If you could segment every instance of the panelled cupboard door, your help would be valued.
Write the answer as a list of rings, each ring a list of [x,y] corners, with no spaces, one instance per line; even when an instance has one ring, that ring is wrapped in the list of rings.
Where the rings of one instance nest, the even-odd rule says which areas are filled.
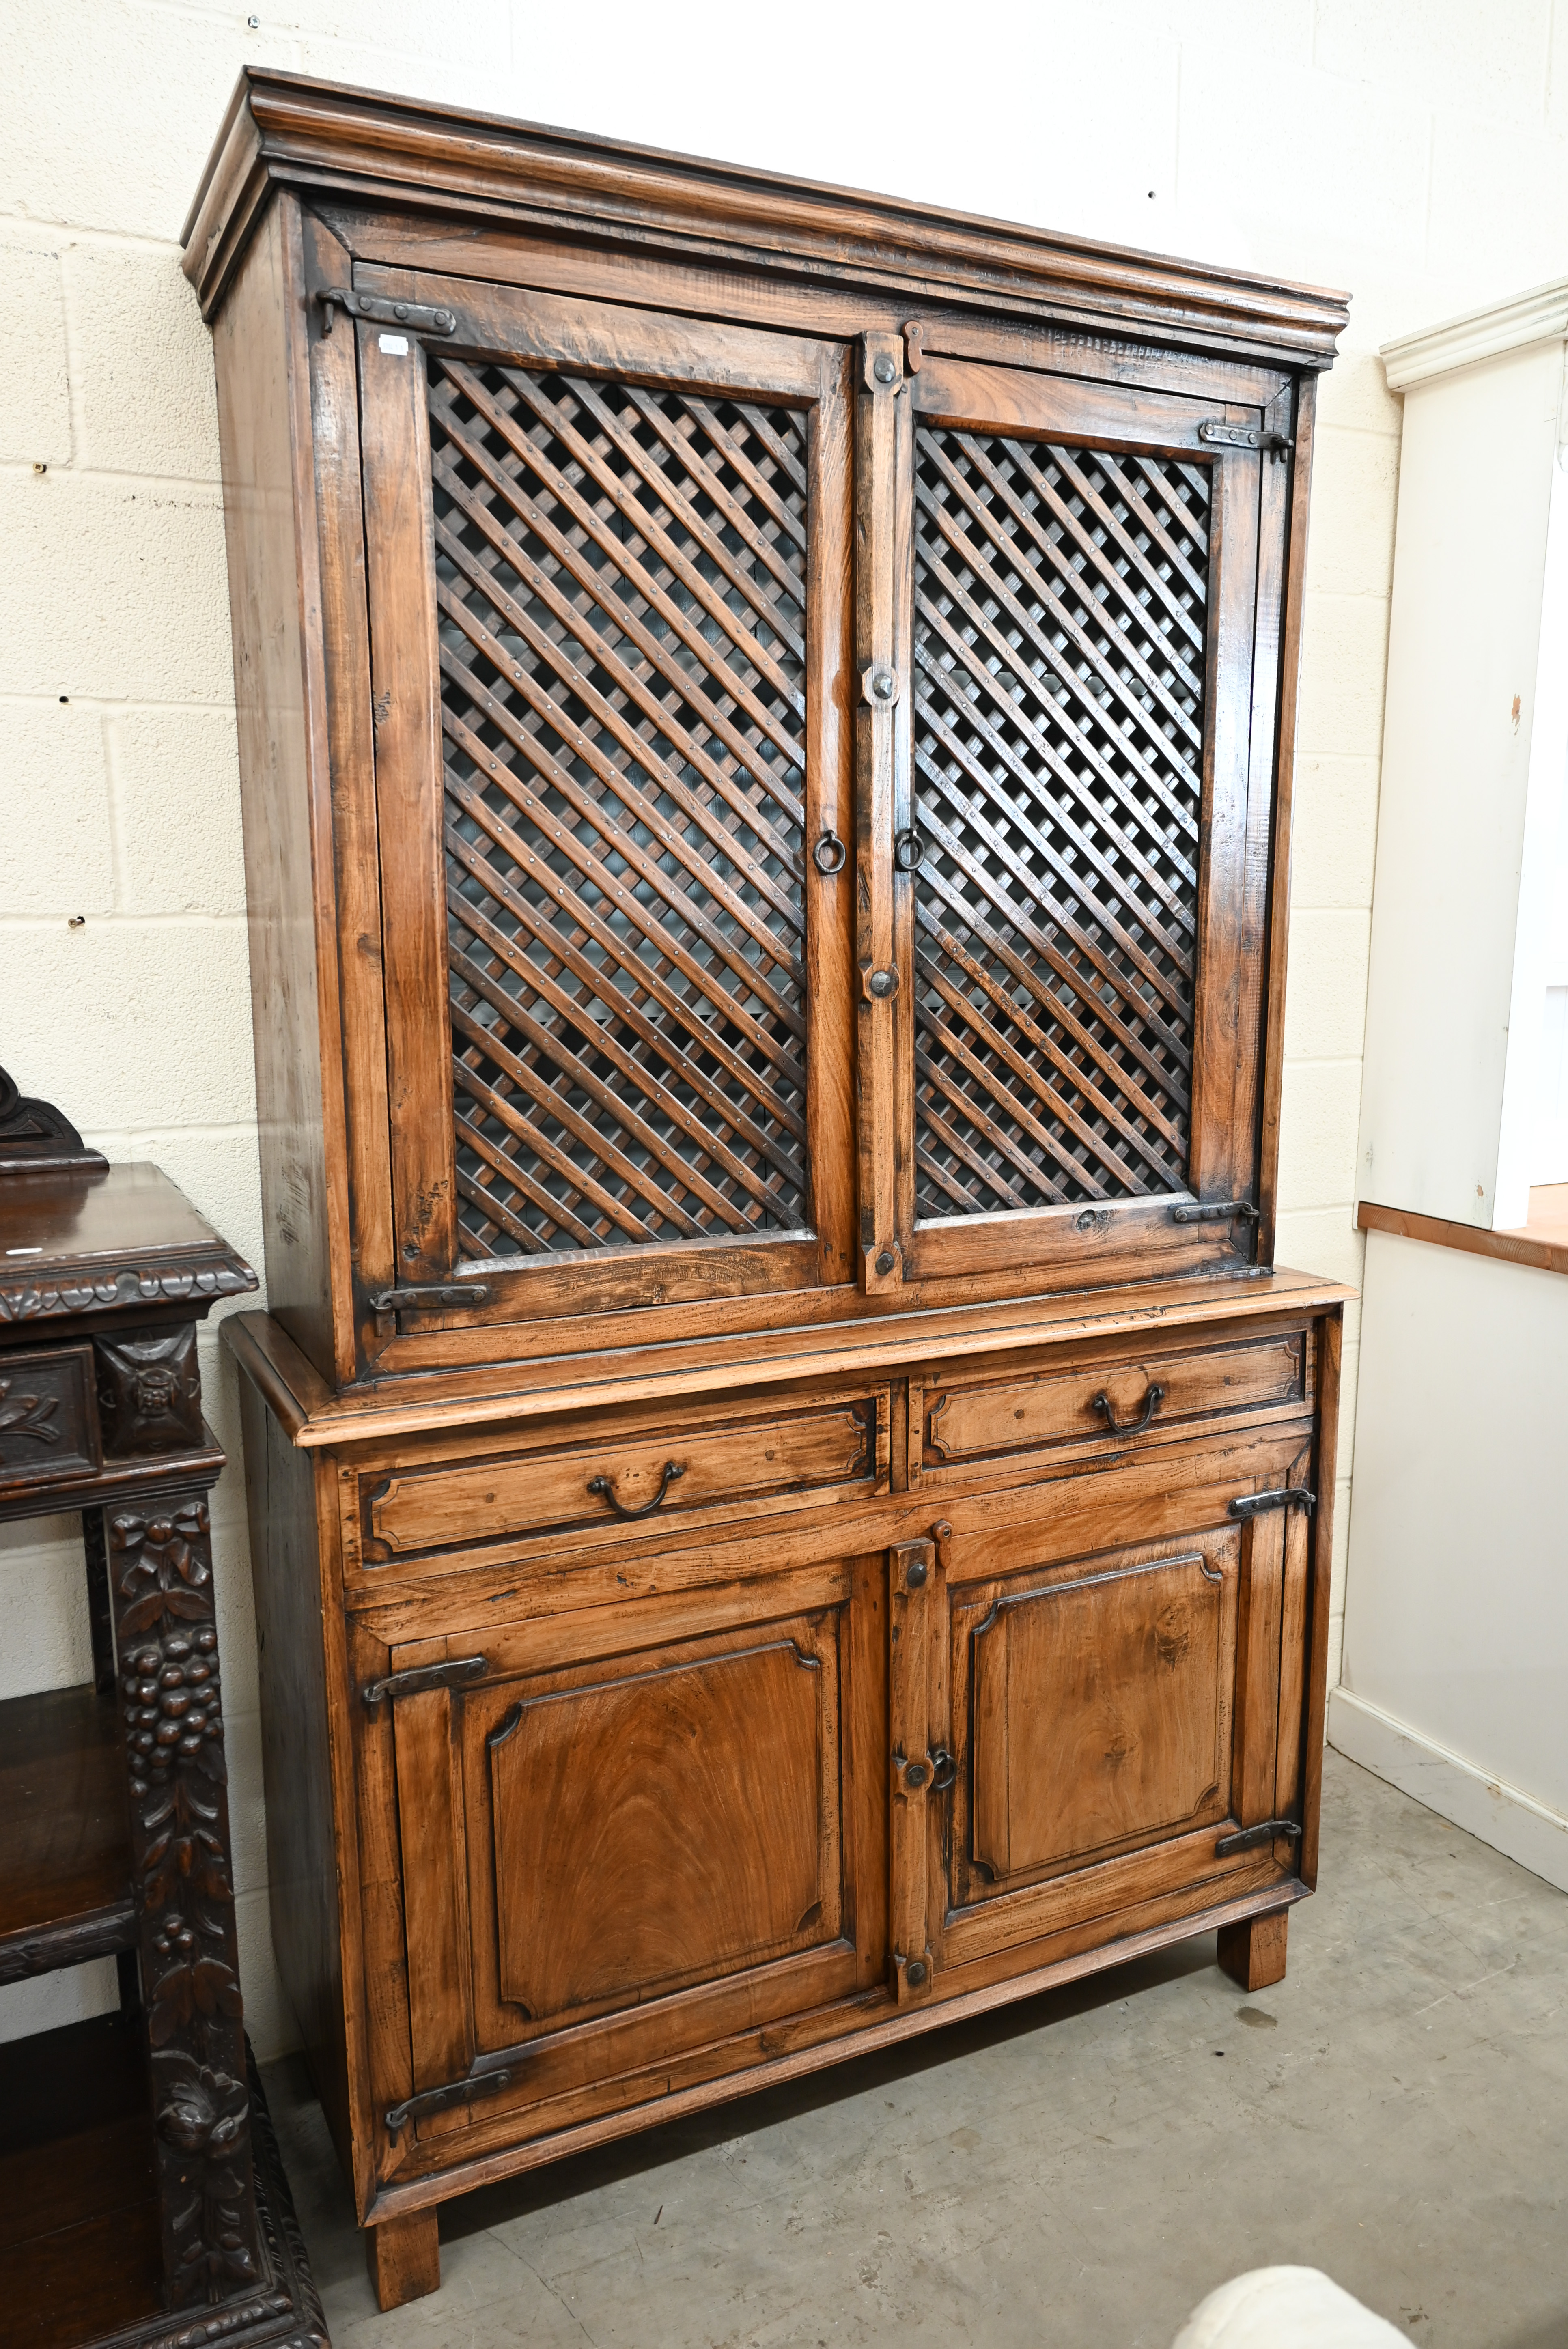
[[[905,1834],[910,1873],[925,1872],[906,1898],[902,1940],[913,1948],[922,1915],[933,1975],[1104,1918],[1110,1936],[1116,1917],[1201,1888],[1206,1906],[1291,1876],[1299,1845],[1272,1823],[1299,1826],[1310,1521],[1294,1505],[1233,1520],[1221,1503],[1217,1520],[1202,1510],[1190,1529],[1082,1556],[1059,1557],[1015,1534],[992,1572],[983,1541],[959,1545],[959,1566],[941,1565],[946,1547],[934,1545],[915,1736],[898,1736],[906,1705],[894,1692],[894,1746],[925,1759]],[[1308,1451],[1279,1485],[1305,1477]]]
[[[464,1289],[491,1321],[799,1288],[850,1278],[853,1178],[847,1100],[848,878],[812,844],[849,828],[848,735],[836,712],[848,647],[848,357],[836,346],[509,289],[371,272],[408,298],[401,326],[357,322],[386,978],[394,1263],[385,1273],[382,1332],[463,1319]]]
[[[885,1756],[883,1560],[877,1558],[782,1573],[747,1592],[701,1593],[514,1623],[467,1644],[460,1636],[383,1651],[394,1688],[366,1721],[365,1783],[395,1784],[408,2003],[409,2093],[392,2101],[387,2159],[398,2168],[429,2138],[496,2128],[527,2136],[622,2099],[627,2078],[873,1985],[884,1970]]]
[[[861,877],[860,939],[861,1247],[867,1286],[1012,1268],[1093,1279],[1100,1258],[1153,1272],[1251,1260],[1266,1001],[1263,986],[1290,429],[1288,396],[1268,409],[926,355],[909,374],[902,338],[867,336],[857,392],[857,466],[862,545],[877,547],[884,597],[859,600]]]

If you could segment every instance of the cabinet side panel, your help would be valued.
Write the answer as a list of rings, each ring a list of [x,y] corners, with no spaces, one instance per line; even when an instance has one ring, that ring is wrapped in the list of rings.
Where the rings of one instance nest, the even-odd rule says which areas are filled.
[[[272,1938],[282,1976],[302,2033],[311,2071],[346,2171],[351,2169],[343,1986],[313,1458],[293,1448],[248,1378],[241,1378],[243,1424],[258,1645]]]
[[[312,843],[308,732],[302,639],[289,355],[291,305],[287,229],[293,214],[276,203],[249,249],[214,331],[243,812],[266,1274],[270,1309],[325,1375],[333,1376],[327,1165]]]

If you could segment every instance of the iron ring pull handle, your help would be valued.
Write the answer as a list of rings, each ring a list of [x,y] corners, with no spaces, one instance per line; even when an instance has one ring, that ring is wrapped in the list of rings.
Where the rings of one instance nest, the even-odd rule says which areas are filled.
[[[1093,1398],[1091,1408],[1103,1416],[1111,1433],[1121,1434],[1143,1433],[1148,1428],[1159,1405],[1165,1398],[1166,1390],[1159,1384],[1151,1382],[1147,1391],[1140,1415],[1136,1421],[1118,1425],[1108,1396],[1103,1390]]]
[[[933,1791],[943,1792],[951,1787],[956,1779],[957,1766],[955,1756],[945,1747],[940,1746],[930,1751],[928,1759],[931,1766],[930,1784]]]
[[[844,868],[847,859],[846,846],[836,832],[830,828],[821,835],[813,851],[813,861],[819,872],[828,876],[834,876]]]
[[[668,1460],[663,1466],[659,1489],[652,1498],[640,1506],[628,1507],[616,1497],[611,1478],[601,1475],[589,1480],[587,1490],[592,1495],[602,1496],[618,1517],[628,1521],[645,1518],[658,1510],[666,1497],[670,1485],[685,1474],[685,1466]]]

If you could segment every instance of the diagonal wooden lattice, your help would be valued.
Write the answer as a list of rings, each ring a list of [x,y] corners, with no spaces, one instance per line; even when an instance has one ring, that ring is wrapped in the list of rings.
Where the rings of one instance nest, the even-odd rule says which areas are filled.
[[[797,1229],[805,1222],[802,841],[806,470],[805,418],[790,409],[452,360],[431,367],[431,412],[445,764],[445,833],[461,1250],[467,1258]]]
[[[1184,1189],[1189,1148],[1208,577],[1208,471],[1164,457],[1099,451],[929,428],[917,435],[915,802],[926,848],[916,885],[917,1215],[923,1219]]]

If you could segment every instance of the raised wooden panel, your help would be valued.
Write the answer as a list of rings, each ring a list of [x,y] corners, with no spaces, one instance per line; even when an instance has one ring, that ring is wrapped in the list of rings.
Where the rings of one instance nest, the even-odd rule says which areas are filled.
[[[88,1344],[42,1352],[12,1352],[0,1359],[0,1483],[9,1489],[91,1475],[99,1465],[101,1444],[95,1395],[93,1349]]]
[[[803,1625],[738,1641],[692,1659],[638,1670],[637,1662],[516,1697],[489,1733],[501,1995],[534,2022],[631,2002],[741,1970],[836,1937],[839,1922],[836,1658]]]
[[[1293,1331],[1225,1346],[1186,1351],[1158,1351],[1093,1361],[1065,1371],[1046,1371],[1012,1379],[931,1386],[927,1403],[923,1464],[935,1468],[1087,1436],[1131,1431],[1156,1434],[1167,1425],[1202,1416],[1307,1402],[1305,1331]]]
[[[570,1446],[451,1466],[419,1469],[377,1480],[367,1505],[367,1537],[388,1557],[572,1524],[615,1530],[624,1513],[660,1513],[660,1525],[682,1512],[746,1497],[851,1483],[875,1475],[877,1409],[870,1400],[862,1403],[627,1433],[617,1431]]]
[[[971,1634],[971,1857],[976,1870],[995,1884],[1052,1871],[1189,1828],[1203,1811],[1223,1816],[1231,1718],[1225,1577],[1198,1550],[1172,1558],[1108,1570],[1002,1598]]]

